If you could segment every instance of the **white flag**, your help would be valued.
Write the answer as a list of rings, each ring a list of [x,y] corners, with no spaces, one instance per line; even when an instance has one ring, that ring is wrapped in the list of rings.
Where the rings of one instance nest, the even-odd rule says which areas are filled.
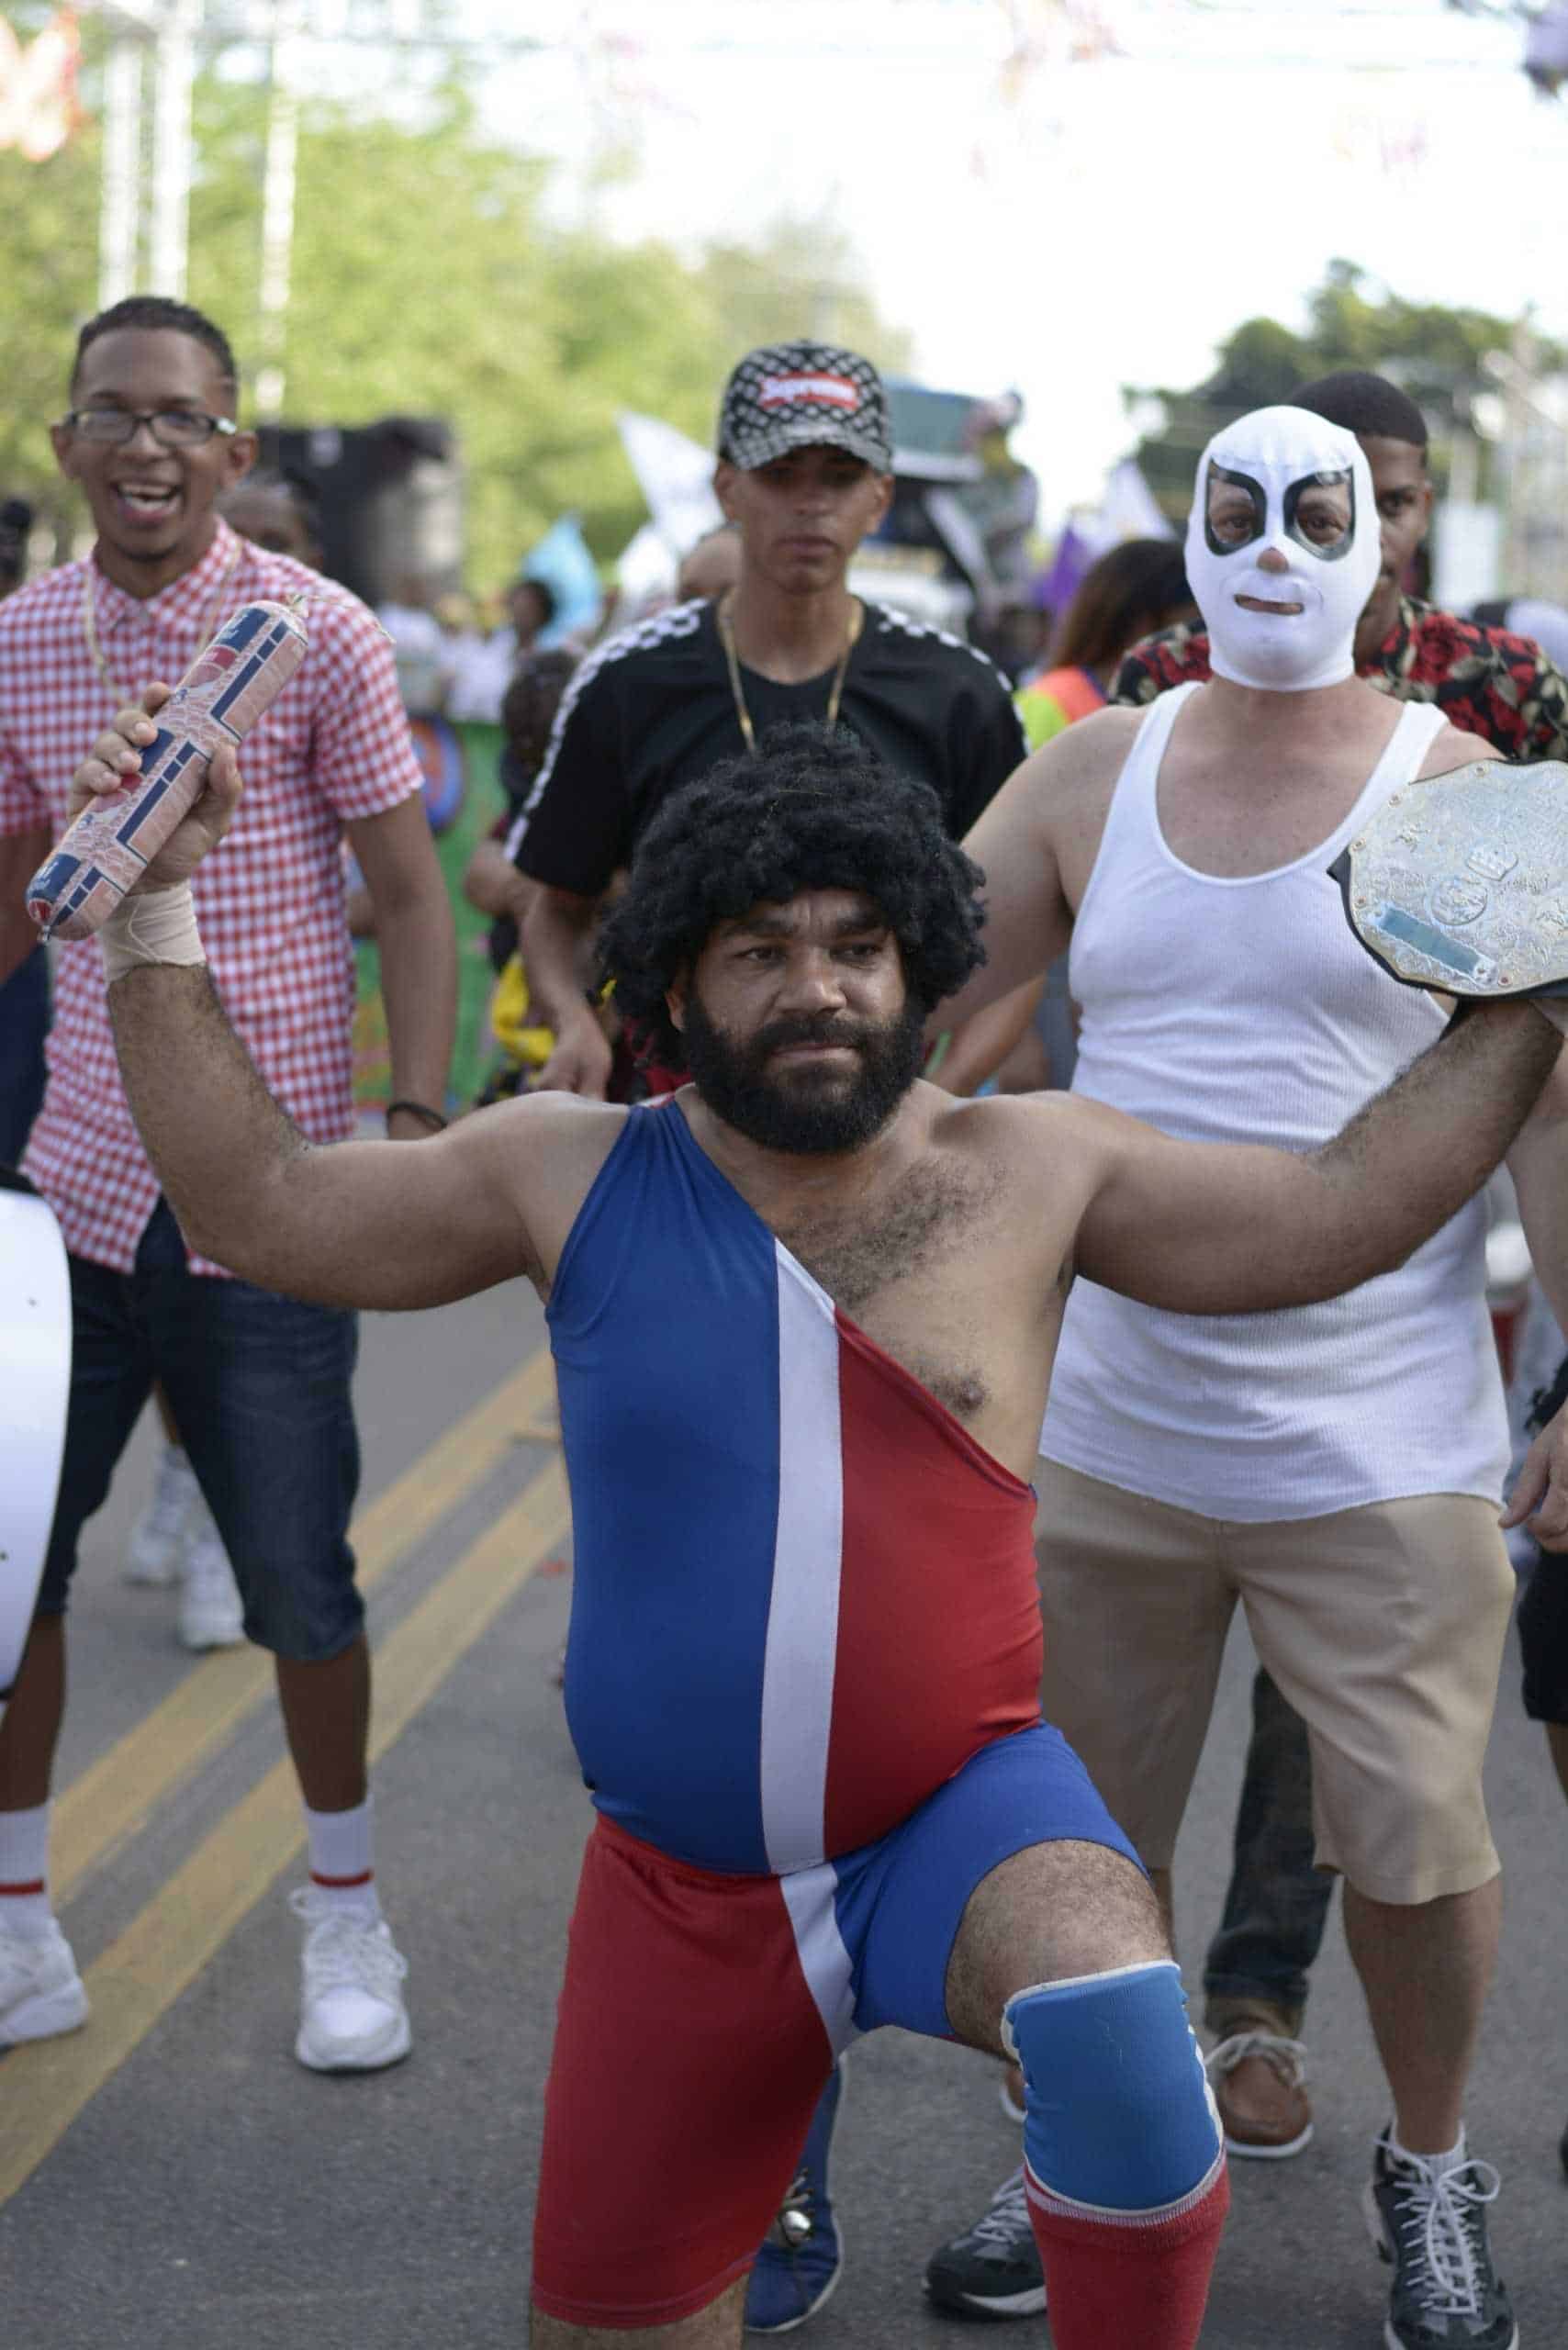
[[[714,454],[662,420],[623,410],[616,420],[625,451],[648,506],[654,525],[678,557],[684,555],[697,542],[724,520],[712,487]]]
[[[1127,458],[1112,468],[1106,477],[1099,507],[1091,515],[1076,520],[1076,528],[1096,556],[1129,538],[1173,538],[1176,534],[1172,525],[1157,502],[1135,459]]]

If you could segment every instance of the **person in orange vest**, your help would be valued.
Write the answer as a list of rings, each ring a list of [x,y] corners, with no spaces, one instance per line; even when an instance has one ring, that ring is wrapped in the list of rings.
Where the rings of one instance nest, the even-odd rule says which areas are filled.
[[[1144,637],[1196,615],[1179,541],[1147,538],[1126,540],[1098,558],[1089,570],[1058,625],[1045,667],[1025,683],[1014,699],[1032,750],[1104,704],[1114,677],[1126,653]]]

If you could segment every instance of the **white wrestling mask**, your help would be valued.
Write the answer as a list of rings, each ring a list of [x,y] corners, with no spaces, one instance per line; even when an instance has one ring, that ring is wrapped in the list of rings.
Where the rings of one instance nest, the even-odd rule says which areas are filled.
[[[1336,684],[1352,676],[1355,627],[1379,575],[1380,536],[1370,466],[1355,435],[1304,409],[1282,405],[1254,410],[1214,435],[1200,459],[1186,542],[1186,572],[1209,634],[1213,673],[1243,687],[1300,692]]]

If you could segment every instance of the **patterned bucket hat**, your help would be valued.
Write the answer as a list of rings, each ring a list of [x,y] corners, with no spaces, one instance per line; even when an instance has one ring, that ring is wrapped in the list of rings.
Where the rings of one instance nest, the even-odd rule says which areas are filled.
[[[840,347],[802,341],[755,349],[736,364],[727,382],[720,408],[718,454],[745,471],[759,467],[801,446],[825,445],[840,448],[883,474],[892,469],[892,448],[886,395],[878,371],[867,359]]]

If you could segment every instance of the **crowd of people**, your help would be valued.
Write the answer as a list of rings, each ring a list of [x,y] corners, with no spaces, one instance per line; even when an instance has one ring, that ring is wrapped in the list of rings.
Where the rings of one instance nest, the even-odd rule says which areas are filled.
[[[936,2304],[993,2320],[1049,2314],[1058,2350],[1185,2350],[1198,2340],[1235,2158],[1293,2158],[1313,2134],[1304,2017],[1335,1880],[1383,2076],[1366,2186],[1368,2223],[1394,2270],[1383,2339],[1403,2350],[1510,2350],[1519,2334],[1487,2232],[1499,2176],[1465,2135],[1464,2100],[1502,1917],[1481,1777],[1517,1580],[1497,1524],[1508,1441],[1484,1290],[1484,1181],[1506,1156],[1545,1299],[1568,1324],[1568,1095],[1555,1002],[1450,1008],[1381,969],[1346,923],[1327,867],[1405,786],[1484,761],[1568,758],[1568,681],[1535,641],[1407,592],[1432,506],[1420,409],[1375,374],[1335,374],[1219,431],[1201,456],[1186,541],[1131,542],[1100,559],[1018,691],[979,650],[850,591],[855,550],[888,509],[893,456],[883,385],[859,353],[805,341],[745,353],[722,392],[715,447],[721,527],[689,552],[674,601],[591,642],[547,649],[549,585],[520,576],[505,627],[468,649],[411,582],[378,615],[336,588],[313,605],[309,658],[95,940],[57,946],[46,1080],[36,1058],[43,969],[23,887],[76,805],[133,776],[172,683],[232,606],[318,585],[319,528],[298,482],[256,472],[226,335],[184,305],[138,297],[82,329],[53,449],[92,513],[95,548],[0,602],[0,977],[6,1028],[0,1148],[51,1206],[70,1251],[74,1349],[61,1493],[31,1632],[0,1724],[0,2046],[84,2026],[88,2000],[48,1887],[51,1780],[65,1698],[65,1613],[81,1537],[154,1392],[167,1443],[129,1572],[182,1583],[182,1638],[268,1650],[308,1835],[297,2057],[317,2070],[378,2071],[411,2047],[405,1965],[380,1903],[365,1755],[372,1671],[353,1557],[355,1311],[438,1304],[520,1275],[547,1298],[575,1525],[566,1716],[596,1809],[573,1925],[540,2168],[533,2307],[540,2350],[622,2337],[714,2345],[809,2321],[843,2268],[829,2171],[846,2045],[883,2022],[962,2042],[993,2060],[1024,2159],[925,2270]],[[500,716],[504,800],[463,881],[489,921],[500,1060],[479,1114],[449,1099],[454,935],[406,718],[481,699]],[[1260,1660],[1230,1888],[1204,1964],[1201,2052],[1172,1953],[1172,1853],[1238,1601]],[[1545,1546],[1519,1615],[1527,1701],[1568,1794],[1567,1379],[1547,1396],[1509,1513]],[[388,1141],[352,1147],[345,843],[370,897],[392,1039]]]

